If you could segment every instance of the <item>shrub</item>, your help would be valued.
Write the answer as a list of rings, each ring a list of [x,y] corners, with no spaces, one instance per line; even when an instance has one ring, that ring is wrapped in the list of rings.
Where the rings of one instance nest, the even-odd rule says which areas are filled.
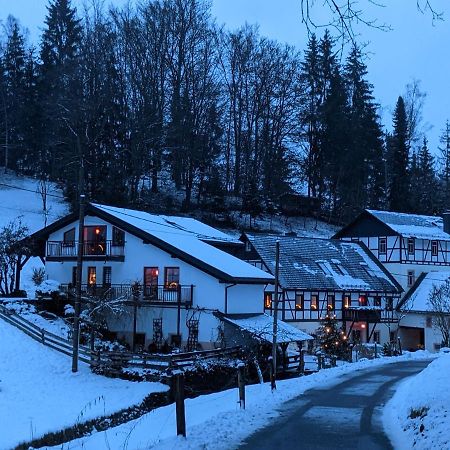
[[[40,286],[44,281],[46,276],[45,270],[46,269],[42,267],[40,268],[33,268],[32,280],[33,282],[36,286]]]

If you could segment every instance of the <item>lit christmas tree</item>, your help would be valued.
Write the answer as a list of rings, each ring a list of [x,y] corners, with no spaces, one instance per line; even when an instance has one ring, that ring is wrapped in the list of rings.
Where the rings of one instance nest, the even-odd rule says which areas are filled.
[[[345,359],[348,355],[350,348],[346,333],[343,329],[339,327],[338,322],[335,315],[328,314],[321,320],[321,324],[316,333],[318,339],[320,343],[321,348],[324,353],[330,356],[335,356],[340,359]]]

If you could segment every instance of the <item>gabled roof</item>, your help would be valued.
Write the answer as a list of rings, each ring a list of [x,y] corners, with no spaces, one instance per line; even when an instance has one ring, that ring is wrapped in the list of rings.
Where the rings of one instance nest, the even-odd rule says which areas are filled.
[[[245,235],[259,255],[267,268],[273,275],[275,267],[276,239],[280,240],[280,261],[279,270],[281,286],[286,289],[322,290],[357,291],[399,293],[403,290],[395,279],[391,276],[379,261],[375,259],[368,249],[360,243],[316,238],[263,235]]]
[[[339,238],[343,236],[365,217],[370,216],[378,222],[384,224],[394,234],[406,237],[413,237],[421,239],[438,240],[450,241],[450,234],[443,231],[443,218],[436,216],[429,216],[395,212],[374,210],[367,209],[360,214],[356,219],[337,233],[334,238]]]
[[[439,287],[443,285],[446,281],[450,281],[450,271],[441,271],[437,272],[422,273],[417,279],[415,283],[405,295],[397,307],[398,310],[410,312],[432,312],[432,308],[429,304],[429,298],[434,286]]]
[[[256,339],[260,341],[264,341],[269,343],[273,343],[273,318],[266,314],[227,314],[215,313],[222,320],[250,334]],[[279,320],[277,330],[277,343],[287,343],[313,340],[312,336],[285,322]]]
[[[139,211],[96,204],[88,204],[86,208],[86,215],[92,215],[100,218],[142,239],[146,243],[150,243],[176,257],[224,282],[258,284],[273,283],[273,276],[211,245],[206,242],[223,242],[227,239],[227,235],[194,219],[190,221],[178,220],[183,218],[176,217],[172,224],[167,220],[170,216],[159,216]],[[29,236],[31,240],[45,240],[53,232],[77,220],[76,215],[72,214]],[[188,229],[188,224],[192,225],[192,229]]]

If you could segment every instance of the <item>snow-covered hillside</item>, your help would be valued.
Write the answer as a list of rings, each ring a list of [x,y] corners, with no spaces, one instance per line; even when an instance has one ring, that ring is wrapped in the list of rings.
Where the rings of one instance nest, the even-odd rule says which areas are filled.
[[[13,448],[22,442],[37,438],[50,431],[57,431],[61,429],[92,418],[106,415],[139,403],[151,392],[165,391],[167,387],[159,383],[133,382],[108,378],[90,373],[89,367],[81,364],[79,372],[74,375],[71,371],[71,362],[70,358],[36,342],[17,329],[0,320],[0,449]]]
[[[23,223],[29,228],[30,232],[36,231],[44,226],[44,218],[42,200],[40,195],[37,191],[39,181],[28,177],[18,176],[11,173],[6,174],[2,173],[0,176],[0,227],[17,218],[21,217]],[[48,207],[49,211],[48,218],[48,224],[59,218],[68,212],[68,204],[62,198],[62,191],[53,183],[49,183],[48,200]]]

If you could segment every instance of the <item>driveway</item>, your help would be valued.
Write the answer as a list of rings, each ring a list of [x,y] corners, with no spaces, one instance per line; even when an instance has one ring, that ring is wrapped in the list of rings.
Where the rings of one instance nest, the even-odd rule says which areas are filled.
[[[381,419],[382,408],[395,391],[395,386],[400,380],[418,373],[428,365],[431,361],[407,361],[390,364],[373,369],[365,369],[358,375],[330,388],[308,390],[304,395],[285,404],[279,417],[269,426],[250,436],[240,448],[249,450],[322,449],[359,449],[363,450],[382,449],[393,449],[383,430]]]

